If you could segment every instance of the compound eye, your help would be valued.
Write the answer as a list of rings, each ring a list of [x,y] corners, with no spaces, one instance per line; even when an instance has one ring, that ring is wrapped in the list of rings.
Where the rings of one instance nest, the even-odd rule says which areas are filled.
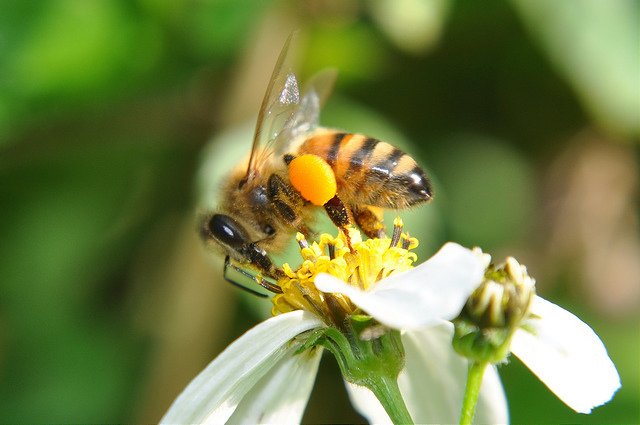
[[[220,214],[215,214],[207,221],[206,225],[211,235],[220,242],[233,248],[239,248],[250,242],[247,234],[243,227],[235,220],[229,216]]]

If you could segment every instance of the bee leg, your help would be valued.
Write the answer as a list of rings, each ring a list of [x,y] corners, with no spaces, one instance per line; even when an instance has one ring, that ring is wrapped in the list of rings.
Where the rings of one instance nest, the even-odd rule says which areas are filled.
[[[307,238],[310,238],[315,239],[317,235],[317,232],[307,226],[303,223],[299,226],[298,231],[301,233]]]
[[[284,292],[283,291],[279,285],[270,282],[260,276],[261,277],[255,277],[256,282],[261,286],[266,289],[275,294],[281,294]]]
[[[301,218],[295,211],[300,210],[305,203],[305,201],[298,192],[289,185],[277,174],[273,174],[268,178],[267,189],[267,197],[277,213],[286,223],[290,223],[295,229],[308,236],[310,232],[303,222]]]
[[[225,258],[223,273],[223,277],[226,281],[239,288],[251,294],[261,297],[266,298],[268,295],[254,290],[230,278],[227,274],[228,268],[230,267],[236,271],[249,278],[255,281],[254,276],[249,273],[245,270],[241,269],[230,262],[230,257],[227,255]]]
[[[382,238],[386,237],[386,234],[383,222],[383,211],[381,208],[369,206],[360,206],[352,205],[351,210],[356,224],[365,234],[368,238]]]
[[[349,211],[337,195],[324,204],[324,207],[329,217],[332,221],[344,234],[347,240],[347,244],[352,252],[353,249],[347,227],[351,222]]]
[[[266,280],[262,277],[253,275],[244,269],[231,263],[230,257],[227,255],[225,259],[223,272],[223,276],[226,281],[239,288],[251,294],[264,298],[268,297],[268,295],[254,290],[230,278],[227,274],[228,268],[231,268],[246,277],[250,279],[271,292],[276,293],[283,293],[280,287]]]

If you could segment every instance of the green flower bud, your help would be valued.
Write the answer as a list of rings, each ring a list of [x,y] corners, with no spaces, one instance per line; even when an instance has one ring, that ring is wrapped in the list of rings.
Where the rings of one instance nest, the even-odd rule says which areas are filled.
[[[485,273],[484,279],[480,286],[472,293],[459,316],[454,320],[455,330],[453,345],[458,353],[475,361],[497,363],[505,360],[509,352],[510,341],[513,334],[529,316],[530,307],[535,294],[535,281],[527,273],[526,267],[520,264],[512,257],[508,257],[502,265],[489,265]]]

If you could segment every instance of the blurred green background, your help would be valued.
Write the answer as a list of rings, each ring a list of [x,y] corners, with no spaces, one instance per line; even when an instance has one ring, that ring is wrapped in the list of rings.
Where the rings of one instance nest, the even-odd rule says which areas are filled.
[[[498,258],[512,254],[528,266],[544,297],[575,312],[600,334],[621,374],[623,386],[610,403],[588,415],[577,415],[562,404],[515,359],[501,369],[514,423],[640,423],[640,249],[638,204],[640,112],[639,2],[619,0],[550,1],[326,0],[298,1],[218,0],[1,0],[0,9],[0,422],[156,422],[183,386],[226,345],[258,321],[269,307],[221,282],[221,259],[203,252],[195,233],[195,213],[214,203],[216,182],[236,157],[249,149],[253,121],[276,56],[291,29],[300,29],[302,78],[328,65],[340,69],[338,85],[322,116],[323,124],[366,133],[404,147],[417,157],[433,177],[437,197],[431,205],[405,214],[411,231],[422,240],[422,260],[447,239],[481,247]],[[304,420],[311,422],[362,422],[350,407],[332,358],[326,357]]]

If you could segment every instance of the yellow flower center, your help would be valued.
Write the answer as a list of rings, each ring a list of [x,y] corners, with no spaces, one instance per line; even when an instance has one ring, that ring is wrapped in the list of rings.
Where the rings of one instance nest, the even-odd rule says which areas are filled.
[[[396,218],[392,237],[368,239],[363,241],[358,230],[349,227],[350,250],[346,235],[340,232],[337,237],[322,233],[319,241],[309,244],[302,234],[296,235],[303,261],[295,271],[288,263],[283,264],[284,277],[277,282],[283,292],[272,297],[273,306],[271,314],[275,315],[295,310],[307,310],[317,315],[328,323],[334,323],[338,318],[358,313],[357,307],[346,297],[341,294],[328,294],[318,291],[313,281],[319,273],[328,273],[349,284],[364,290],[369,289],[374,283],[391,275],[411,269],[417,258],[415,253],[410,251],[418,246],[418,240],[402,232],[402,221]]]

